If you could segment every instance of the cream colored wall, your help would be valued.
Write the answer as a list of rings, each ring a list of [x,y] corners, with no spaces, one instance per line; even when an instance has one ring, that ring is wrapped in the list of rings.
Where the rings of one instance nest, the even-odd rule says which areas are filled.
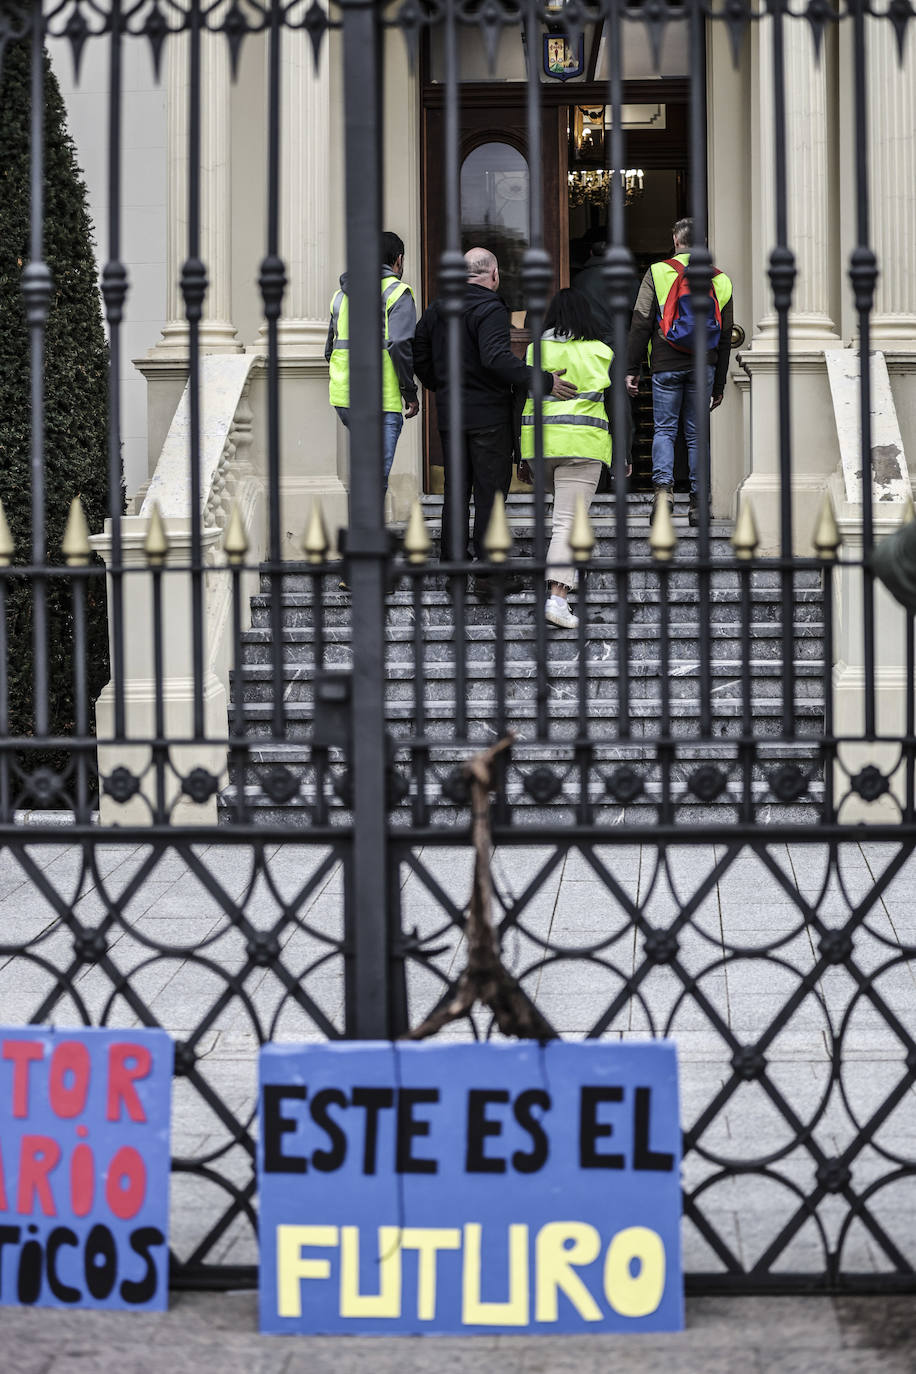
[[[722,24],[709,25],[707,56],[708,83],[707,112],[709,241],[715,264],[728,274],[733,282],[735,323],[743,326],[749,340],[753,331],[753,304],[751,258],[751,220],[739,210],[751,204],[749,101],[749,61],[746,46],[738,67],[733,64],[730,44]],[[740,385],[742,375],[737,355],[733,353],[723,404],[711,415],[710,433],[712,514],[721,519],[733,516],[736,490],[745,476],[744,407]]]
[[[122,45],[123,89],[121,106],[122,170],[121,193],[121,258],[128,270],[129,290],[121,332],[121,429],[123,464],[128,491],[134,491],[147,477],[147,383],[130,361],[144,353],[165,323],[166,275],[166,102],[164,86],[154,79],[148,42],[133,38]],[[70,43],[52,39],[47,46],[66,106],[68,123],[87,188],[89,211],[95,232],[96,257],[100,271],[108,256],[108,118],[109,44],[93,38],[85,44],[79,83],[75,78]]]
[[[245,346],[256,343],[263,316],[258,280],[259,270],[266,248],[267,128],[267,46],[265,34],[255,34],[242,45],[237,78],[230,91],[232,164],[232,218],[231,231],[232,320]]]
[[[411,284],[417,297],[418,311],[422,309],[421,284],[421,167],[419,91],[417,71],[411,72],[406,46],[400,34],[389,29],[385,32],[384,153],[384,228],[398,233],[405,242],[404,280]],[[412,502],[422,490],[422,392],[421,388],[421,413],[412,420],[405,420],[390,477],[387,513],[389,519],[402,520],[407,518]]]

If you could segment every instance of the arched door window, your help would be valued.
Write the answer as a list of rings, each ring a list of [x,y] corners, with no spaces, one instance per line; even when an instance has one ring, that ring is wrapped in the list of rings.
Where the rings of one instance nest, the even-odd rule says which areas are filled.
[[[463,161],[460,177],[460,210],[462,251],[478,246],[490,249],[499,261],[501,283],[500,291],[512,312],[525,308],[521,272],[523,254],[528,244],[529,202],[529,170],[525,157],[512,145],[501,142],[489,142],[476,147]]]

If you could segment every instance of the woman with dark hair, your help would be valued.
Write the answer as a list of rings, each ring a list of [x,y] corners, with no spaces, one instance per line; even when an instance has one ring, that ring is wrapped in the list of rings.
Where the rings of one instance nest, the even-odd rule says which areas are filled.
[[[552,534],[547,556],[548,595],[545,606],[545,618],[557,627],[573,629],[579,624],[568,603],[569,590],[577,585],[568,542],[577,500],[581,494],[587,508],[597,488],[603,465],[611,465],[612,449],[610,426],[610,368],[614,352],[603,342],[586,296],[572,289],[563,289],[554,296],[546,313],[541,341],[541,368],[565,372],[565,380],[577,386],[577,394],[570,400],[560,401],[547,394],[541,403],[545,488],[554,492]],[[521,453],[524,463],[533,460],[536,418],[533,399],[529,397],[522,414]],[[530,344],[526,361],[531,365],[534,346]]]

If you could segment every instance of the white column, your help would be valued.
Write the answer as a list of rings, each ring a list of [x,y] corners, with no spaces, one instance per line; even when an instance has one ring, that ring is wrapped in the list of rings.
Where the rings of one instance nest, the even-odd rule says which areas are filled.
[[[790,321],[791,346],[806,348],[837,344],[837,333],[831,313],[830,292],[833,243],[828,135],[827,48],[823,47],[817,63],[809,25],[790,20],[783,23],[785,112],[787,137],[786,196],[789,246],[795,256],[797,270]],[[770,251],[776,240],[775,101],[773,89],[772,20],[762,20],[759,48],[759,75],[758,146],[761,168],[761,221],[758,257],[766,280],[758,336],[775,335],[777,324],[767,272]]]
[[[331,101],[329,70],[329,41],[324,41],[316,69],[311,41],[304,31],[288,30],[283,33],[280,69],[281,103],[280,180],[280,253],[286,265],[287,281],[283,315],[278,326],[281,356],[322,360],[327,333],[329,300],[335,278],[331,252],[329,190],[331,179],[330,153]],[[261,326],[258,350],[266,349],[266,326]]]
[[[208,284],[200,327],[200,349],[210,352],[242,351],[232,323],[230,85],[228,47],[221,33],[202,37],[200,98],[201,130],[200,201],[200,256],[207,270]],[[190,98],[188,62],[189,40],[186,34],[170,40],[167,55],[168,172],[167,259],[168,291],[168,320],[154,354],[187,355],[188,329],[180,286],[180,273],[188,252],[188,121]]]
[[[867,38],[868,134],[868,162],[871,229],[871,242],[878,259],[879,273],[871,329],[872,348],[913,348],[916,343],[916,263],[914,259],[914,224],[916,220],[916,85],[912,61],[906,56],[902,67],[898,62],[896,40],[888,20],[868,22]]]
[[[826,481],[839,461],[836,424],[823,350],[841,346],[835,320],[839,310],[839,229],[836,211],[836,115],[835,46],[827,34],[817,63],[809,24],[787,18],[783,24],[786,139],[786,205],[788,245],[795,258],[796,274],[789,320],[793,542],[794,552],[806,555]],[[781,550],[780,389],[777,322],[768,275],[769,259],[776,240],[775,104],[772,19],[764,18],[751,42],[753,135],[751,140],[753,301],[757,329],[748,348],[741,350],[741,364],[749,379],[746,396],[747,473],[741,489],[752,502],[760,536],[760,552],[770,554]]]

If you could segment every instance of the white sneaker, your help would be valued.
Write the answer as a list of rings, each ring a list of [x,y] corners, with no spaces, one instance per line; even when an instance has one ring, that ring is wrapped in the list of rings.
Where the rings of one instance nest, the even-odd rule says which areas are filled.
[[[570,610],[567,601],[563,598],[551,595],[547,599],[545,605],[545,616],[548,622],[561,628],[572,629],[578,628],[579,620]]]

